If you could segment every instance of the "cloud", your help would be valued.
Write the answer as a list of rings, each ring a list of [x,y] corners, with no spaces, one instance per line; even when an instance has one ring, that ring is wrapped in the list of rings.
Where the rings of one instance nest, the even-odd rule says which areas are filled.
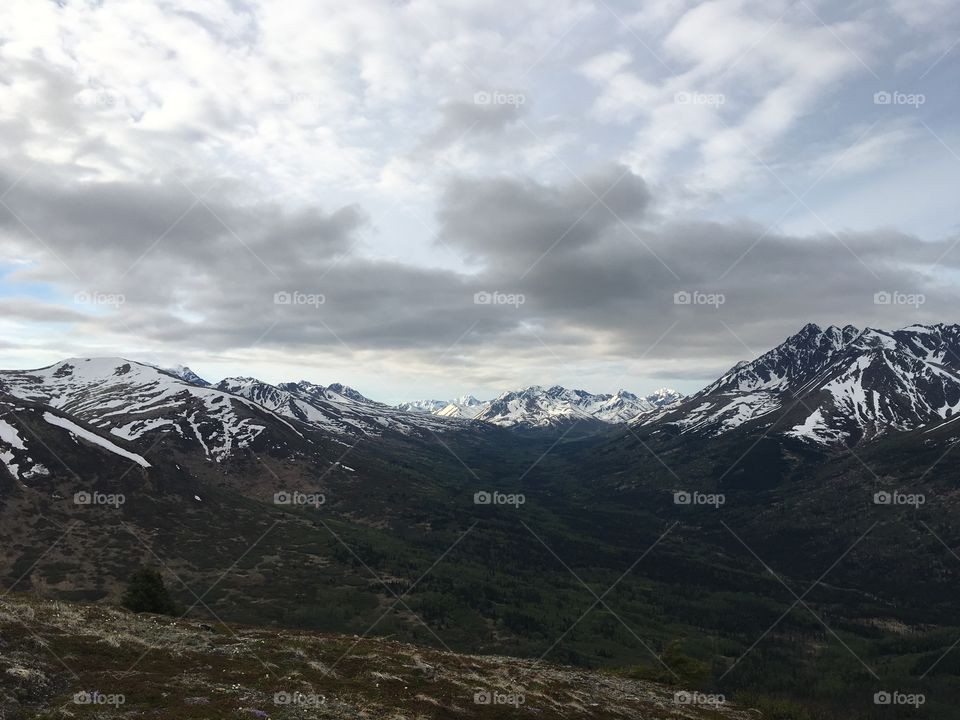
[[[0,315],[5,321],[18,320],[24,320],[33,323],[74,323],[86,321],[87,316],[79,310],[52,303],[39,302],[31,298],[2,298],[0,302]]]
[[[469,102],[448,102],[441,109],[442,120],[437,128],[425,138],[422,148],[426,150],[440,149],[466,140],[468,135],[473,142],[477,136],[496,139],[502,136],[503,130],[512,124],[517,122],[521,116],[525,99],[522,93],[515,93],[478,91],[476,100]],[[503,98],[503,102],[494,102],[499,97]]]
[[[919,320],[951,320],[957,252],[949,239],[925,242],[913,232],[920,216],[940,239],[953,218],[956,168],[944,146],[960,149],[949,104],[958,13],[939,0],[933,12],[899,0],[867,9],[817,3],[657,0],[631,15],[579,0],[474,3],[290,2],[49,3],[11,0],[0,5],[0,197],[0,247],[16,268],[2,278],[8,336],[52,348],[146,348],[193,357],[228,353],[236,364],[336,363],[376,369],[384,384],[411,375],[504,384],[586,374],[703,377],[748,354],[742,343],[763,350],[808,321],[894,326]],[[761,220],[776,218],[825,172],[822,184],[806,200],[820,230],[836,205],[850,230],[792,234]],[[941,58],[928,78],[930,102],[920,108],[878,107],[871,100],[878,89],[911,91],[922,71]],[[925,292],[921,308],[873,305],[874,291]],[[71,299],[76,291],[124,295],[122,306],[76,306]],[[673,304],[680,290],[725,296],[719,307]],[[523,303],[474,303],[482,292],[523,298]],[[71,324],[72,332],[37,336],[44,320]],[[313,302],[274,303],[275,293],[299,293]],[[522,95],[524,102],[485,100],[484,92]],[[880,218],[903,229],[874,228]]]
[[[442,239],[450,246],[458,247],[500,271],[522,277],[534,264],[549,253],[561,256],[593,242],[624,219],[633,220],[642,215],[649,205],[650,195],[646,183],[627,168],[613,166],[562,186],[547,186],[527,180],[497,178],[479,182],[463,178],[453,181],[444,195],[440,213]]]
[[[165,270],[175,273],[161,281],[225,270],[236,264],[249,265],[251,260],[270,276],[296,268],[306,255],[322,263],[349,249],[355,232],[364,221],[360,208],[348,205],[328,215],[310,207],[293,211],[271,203],[235,204],[217,192],[198,193],[173,180],[157,183],[116,182],[67,184],[54,180],[44,183],[0,173],[0,185],[9,188],[0,211],[0,226],[19,239],[10,245],[13,253],[28,254],[39,245],[52,248],[61,262],[19,271],[22,278],[45,281],[62,275],[64,270],[76,279],[84,277],[106,286],[133,281],[147,287]],[[216,186],[215,180],[205,185],[208,190]]]
[[[877,41],[870,23],[862,17],[826,25],[808,8],[779,2],[758,7],[750,3],[716,1],[696,4],[676,16],[669,29],[648,48],[655,61],[647,63],[645,55],[634,59],[622,51],[607,52],[591,59],[580,70],[601,89],[592,110],[601,121],[637,124],[630,165],[658,180],[682,167],[701,192],[725,190],[740,183],[766,177],[762,157],[781,155],[785,148],[777,145],[837,89],[840,83],[868,71]]]
[[[426,268],[368,257],[362,252],[363,212],[354,207],[293,213],[267,203],[237,208],[220,198],[193,209],[151,249],[151,240],[193,200],[170,187],[85,184],[66,187],[23,179],[5,200],[31,227],[32,232],[0,210],[4,252],[30,258],[31,264],[13,272],[13,280],[45,281],[64,294],[93,290],[124,295],[124,304],[82,317],[84,333],[120,333],[133,348],[143,343],[182,348],[185,353],[248,351],[366,357],[373,352],[404,364],[481,379],[508,373],[511,361],[527,367],[640,360],[650,376],[670,371],[677,377],[708,373],[749,354],[744,346],[761,351],[808,321],[898,326],[924,320],[943,320],[957,301],[955,289],[937,286],[937,274],[926,269],[946,253],[939,267],[955,272],[960,256],[946,242],[930,243],[890,230],[795,237],[748,222],[663,222],[648,213],[655,201],[643,179],[616,165],[562,185],[546,185],[529,179],[463,178],[451,182],[439,210],[443,243],[477,259],[475,273]],[[885,290],[927,295],[923,306],[874,305],[874,294]],[[32,304],[19,307],[19,316],[81,322],[76,313]],[[676,304],[678,292],[724,297],[721,304]],[[493,293],[499,300],[476,302],[475,293]]]

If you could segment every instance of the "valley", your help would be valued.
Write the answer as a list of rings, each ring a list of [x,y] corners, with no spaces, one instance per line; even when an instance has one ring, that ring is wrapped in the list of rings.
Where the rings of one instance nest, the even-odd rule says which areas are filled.
[[[774,350],[738,366],[701,392],[617,423],[569,410],[582,395],[549,391],[568,403],[545,425],[542,401],[511,406],[531,409],[523,422],[496,423],[390,408],[345,387],[292,383],[273,387],[247,378],[210,384],[124,359],[75,359],[38,371],[1,372],[3,416],[0,528],[4,582],[14,593],[65,601],[117,605],[126,579],[140,564],[159,568],[189,621],[255,627],[274,633],[305,631],[392,639],[439,651],[525,658],[600,671],[677,691],[688,688],[784,718],[869,718],[879,692],[922,693],[926,701],[912,717],[948,717],[957,703],[956,586],[960,573],[953,419],[957,400],[957,326],[879,333],[807,327]],[[796,432],[817,412],[830,432]]]

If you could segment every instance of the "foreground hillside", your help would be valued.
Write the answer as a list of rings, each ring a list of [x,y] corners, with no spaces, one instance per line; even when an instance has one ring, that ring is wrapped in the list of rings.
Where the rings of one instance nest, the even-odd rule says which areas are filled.
[[[0,598],[0,716],[7,720],[34,718],[204,718],[425,718],[633,718],[638,719],[755,717],[719,703],[686,703],[690,696],[663,686],[602,673],[502,657],[484,657],[429,650],[394,641],[299,632],[213,626],[151,615],[137,615],[104,606],[41,601],[21,594]]]

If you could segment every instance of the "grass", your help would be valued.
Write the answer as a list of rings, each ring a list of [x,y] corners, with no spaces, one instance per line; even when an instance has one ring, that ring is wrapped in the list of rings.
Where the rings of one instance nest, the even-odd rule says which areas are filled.
[[[221,625],[207,630],[192,621],[129,613],[109,606],[45,601],[16,593],[0,600],[0,693],[5,720],[136,717],[187,720],[319,718],[542,718],[724,718],[744,720],[753,715],[730,707],[699,707],[675,703],[671,687],[616,675],[498,656],[466,655],[428,649],[393,640]],[[495,692],[504,704],[479,704],[474,694]],[[95,702],[78,705],[76,693],[87,693]]]

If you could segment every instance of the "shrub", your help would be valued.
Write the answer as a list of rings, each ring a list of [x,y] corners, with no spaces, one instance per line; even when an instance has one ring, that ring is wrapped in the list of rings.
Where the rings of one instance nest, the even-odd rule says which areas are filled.
[[[130,576],[127,587],[122,600],[123,606],[137,613],[150,613],[170,615],[177,615],[178,611],[176,605],[165,586],[161,574],[156,570],[148,568],[139,568]]]

